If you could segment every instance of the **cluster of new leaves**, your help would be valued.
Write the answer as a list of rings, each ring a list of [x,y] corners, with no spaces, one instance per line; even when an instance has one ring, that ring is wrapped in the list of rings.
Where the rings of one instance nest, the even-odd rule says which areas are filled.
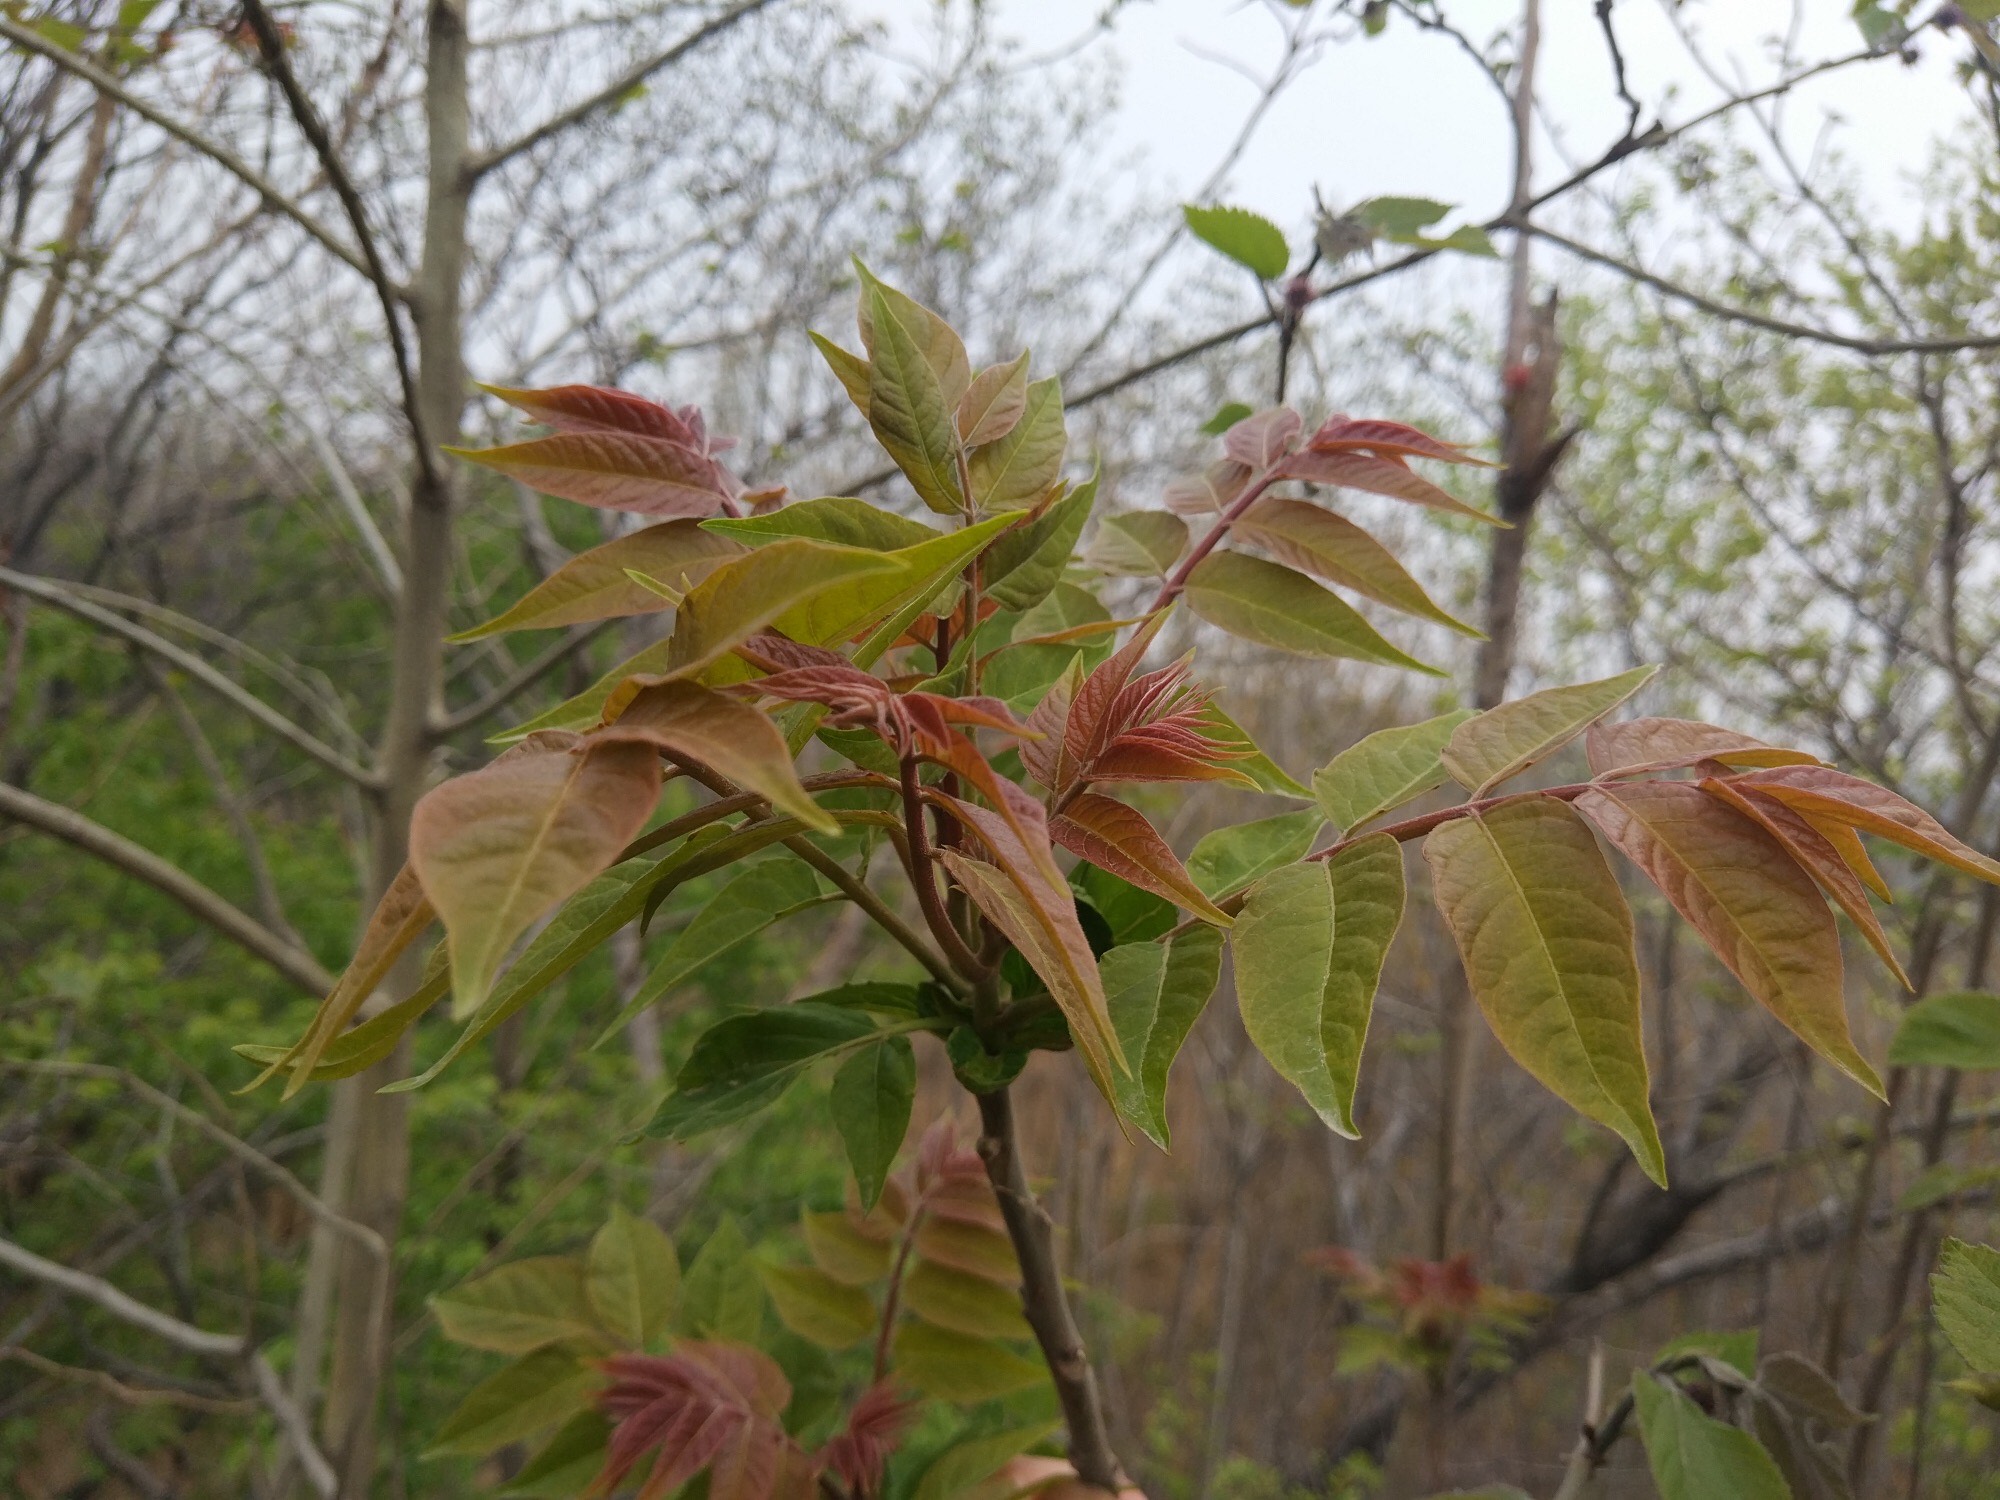
[[[715,1500],[792,1500],[830,1489],[854,1497],[877,1494],[920,1397],[968,1408],[1046,1384],[1018,1303],[1019,1269],[982,1164],[943,1119],[926,1131],[907,1168],[879,1186],[874,1204],[801,1216],[805,1262],[752,1251],[732,1221],[713,1233],[683,1277],[671,1241],[653,1224],[619,1211],[581,1257],[543,1256],[509,1264],[433,1300],[440,1326],[454,1341],[515,1358],[473,1390],[437,1436],[434,1452],[479,1455],[551,1433],[507,1488],[514,1496],[609,1494],[636,1480],[641,1497],[667,1496],[704,1471]],[[792,1382],[766,1336],[765,1305],[788,1333],[829,1354],[858,1349],[871,1358],[851,1400],[828,1416],[794,1408]],[[922,1491],[939,1499],[971,1488],[1051,1430],[1043,1420],[974,1438],[931,1458]]]
[[[1355,1373],[1383,1366],[1409,1370],[1439,1381],[1454,1360],[1463,1358],[1470,1368],[1505,1365],[1504,1340],[1524,1331],[1546,1300],[1534,1294],[1499,1287],[1481,1280],[1469,1253],[1438,1262],[1400,1256],[1381,1268],[1342,1246],[1312,1252],[1308,1258],[1338,1279],[1362,1316],[1342,1329],[1339,1368],[1342,1373]]]

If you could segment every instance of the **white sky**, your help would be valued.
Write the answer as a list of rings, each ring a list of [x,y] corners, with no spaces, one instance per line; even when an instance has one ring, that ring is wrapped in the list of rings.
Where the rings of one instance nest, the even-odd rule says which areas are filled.
[[[1333,46],[1273,107],[1219,200],[1257,209],[1289,229],[1304,226],[1315,184],[1336,207],[1379,193],[1421,196],[1464,205],[1475,219],[1502,209],[1511,171],[1503,107],[1496,92],[1450,38],[1423,34],[1396,16],[1385,37]],[[1141,156],[1147,174],[1163,191],[1185,197],[1213,171],[1258,93],[1250,81],[1214,58],[1223,53],[1263,75],[1280,54],[1279,31],[1261,0],[1140,0],[1121,13],[1111,34],[1089,44],[1118,58],[1122,80],[1113,154]],[[1870,190],[1890,213],[1940,134],[1964,117],[1965,95],[1950,70],[1964,43],[1927,31],[1916,68],[1886,59],[1839,72],[1796,91],[1786,108],[1786,132],[1799,156],[1808,156],[1826,120],[1839,113],[1835,143],[1861,167]],[[1597,155],[1624,126],[1591,0],[1546,0],[1540,94],[1546,115],[1579,161]],[[1634,90],[1648,113],[1676,123],[1719,99],[1666,21],[1666,0],[1620,0],[1615,15]],[[1793,0],[1689,0],[1683,11],[1702,31],[1710,59],[1758,87],[1778,77],[1772,44],[1793,18]],[[998,26],[1035,55],[1056,49],[1086,33],[1099,0],[987,0]],[[1815,60],[1859,50],[1847,0],[1803,0],[1798,55]],[[1467,34],[1482,43],[1519,16],[1519,0],[1455,0],[1446,10]],[[937,0],[862,0],[897,27],[910,25]],[[1539,179],[1560,177],[1560,159],[1544,146]]]

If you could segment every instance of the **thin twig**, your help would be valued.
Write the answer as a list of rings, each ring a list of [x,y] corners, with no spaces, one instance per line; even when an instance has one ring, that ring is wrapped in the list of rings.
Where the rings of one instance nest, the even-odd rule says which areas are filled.
[[[446,716],[433,727],[433,734],[439,738],[448,738],[476,725],[509,704],[557,667],[591,644],[617,621],[600,620],[579,631],[572,632],[514,670],[510,675],[471,704]]]

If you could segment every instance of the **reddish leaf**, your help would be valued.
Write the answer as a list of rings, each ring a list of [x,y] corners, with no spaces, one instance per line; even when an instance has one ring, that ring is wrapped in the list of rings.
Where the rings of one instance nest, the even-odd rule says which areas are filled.
[[[599,1406],[614,1423],[606,1461],[588,1493],[609,1496],[648,1453],[658,1452],[638,1500],[662,1500],[705,1469],[710,1471],[709,1493],[713,1500],[807,1500],[812,1490],[812,1468],[778,1421],[792,1393],[777,1363],[753,1347],[715,1342],[681,1341],[670,1356],[620,1355],[603,1362],[612,1383],[598,1396]]]
[[[1198,887],[1170,847],[1141,812],[1120,801],[1094,793],[1084,793],[1072,798],[1050,824],[1050,834],[1058,845],[1138,887],[1145,889],[1217,926],[1230,926],[1232,921]]]
[[[1964,844],[1922,809],[1888,789],[1827,767],[1788,767],[1752,773],[1737,780],[1783,802],[1815,822],[1831,821],[1885,838],[1988,882],[2000,884],[2000,864]]]
[[[485,450],[451,448],[447,451],[517,479],[540,492],[599,508],[664,517],[703,517],[717,514],[731,495],[731,485],[719,465],[690,446],[631,433],[601,430],[565,433]]]
[[[1698,783],[1702,791],[1716,797],[1763,826],[1849,916],[1872,947],[1906,988],[1913,988],[1871,906],[1866,889],[1835,846],[1800,815],[1774,799],[1741,788],[1726,779],[1707,778]]]
[[[969,448],[997,441],[1011,432],[1021,419],[1026,407],[1028,353],[1024,352],[1010,364],[989,366],[974,375],[964,395],[958,403],[955,418],[962,442]]]
[[[1804,752],[1774,747],[1746,735],[1701,722],[1670,718],[1645,717],[1622,721],[1595,723],[1585,737],[1586,757],[1596,778],[1623,777],[1683,768],[1708,760],[1737,768],[1819,765],[1818,758]]]
[[[1220,512],[1241,494],[1253,472],[1249,466],[1231,459],[1225,459],[1209,466],[1201,475],[1181,478],[1168,482],[1161,497],[1168,508],[1181,515],[1208,515]]]
[[[1243,419],[1230,427],[1224,437],[1224,449],[1228,458],[1256,470],[1266,469],[1295,448],[1303,423],[1298,413],[1280,405]]]
[[[1832,844],[1843,861],[1869,891],[1885,902],[1893,902],[1894,896],[1888,884],[1874,864],[1855,829],[1846,824],[1801,813],[1804,820]]]
[[[1766,829],[1685,782],[1614,783],[1585,792],[1575,805],[1644,872],[1761,1004],[1829,1061],[1881,1098],[1883,1089],[1873,1069],[1853,1046],[1844,1009],[1840,942],[1831,913],[1817,885]]]
[[[1405,424],[1377,419],[1354,419],[1335,413],[1306,441],[1309,448],[1329,452],[1360,450],[1387,457],[1418,456],[1453,463],[1491,467],[1488,462],[1469,453],[1463,445],[1447,443]]]
[[[650,745],[627,742],[592,743],[567,732],[544,732],[532,736],[483,769],[441,784],[419,801],[411,817],[410,862],[448,931],[456,1014],[460,1019],[478,1010],[509,947],[530,925],[609,867],[650,816],[658,798],[661,776],[657,752]]]
[[[1280,477],[1365,491],[1502,526],[1508,523],[1462,503],[1431,482],[1422,478],[1398,458],[1378,456],[1354,449],[1328,451],[1312,447],[1291,455],[1280,468]]]
[[[888,1382],[878,1382],[867,1389],[852,1408],[845,1426],[816,1455],[816,1464],[840,1478],[854,1495],[873,1494],[879,1489],[887,1461],[914,1420],[916,1405],[903,1397]]]
[[[708,453],[724,445],[707,443],[701,412],[692,406],[677,410],[622,390],[584,385],[570,385],[541,389],[524,389],[485,385],[479,387],[559,432],[621,432],[660,439]]]

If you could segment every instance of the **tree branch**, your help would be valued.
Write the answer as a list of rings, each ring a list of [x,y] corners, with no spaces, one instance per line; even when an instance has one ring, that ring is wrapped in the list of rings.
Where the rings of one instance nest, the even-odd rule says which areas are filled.
[[[768,7],[773,0],[743,0],[712,19],[675,44],[624,71],[602,89],[505,144],[473,157],[467,165],[467,176],[474,182],[504,163],[610,107],[659,72],[753,14]]]
[[[949,966],[874,892],[830,855],[802,835],[781,841],[785,847],[837,886],[845,897],[868,916],[894,940],[914,956],[939,982],[956,991],[961,983]]]
[[[258,194],[265,206],[290,218],[339,260],[365,276],[370,274],[366,261],[338,238],[303,207],[229,149],[128,91],[116,78],[4,13],[0,13],[0,35],[23,49],[36,54],[87,83],[226,170]]]
[[[211,1333],[151,1308],[98,1277],[51,1262],[5,1238],[0,1238],[0,1263],[26,1277],[91,1302],[117,1318],[142,1329],[191,1354],[240,1362],[247,1368],[257,1392],[279,1426],[315,1493],[325,1500],[335,1500],[339,1488],[336,1474],[313,1440],[306,1419],[286,1392],[269,1362],[246,1339]]]
[[[0,567],[0,585],[58,607],[107,631],[172,664],[325,767],[362,787],[373,789],[380,783],[376,774],[325,743],[189,651],[159,635],[77,595],[55,581]]]
[[[617,621],[600,620],[580,631],[574,631],[519,667],[501,682],[466,707],[448,715],[433,726],[433,734],[440,739],[447,738],[476,725],[514,700],[552,670],[589,645]]]
[[[0,783],[0,816],[11,818],[78,847],[149,885],[179,903],[188,912],[267,964],[309,996],[318,998],[331,991],[335,979],[312,956],[283,939],[206,886],[156,854],[72,810],[5,783]]]

